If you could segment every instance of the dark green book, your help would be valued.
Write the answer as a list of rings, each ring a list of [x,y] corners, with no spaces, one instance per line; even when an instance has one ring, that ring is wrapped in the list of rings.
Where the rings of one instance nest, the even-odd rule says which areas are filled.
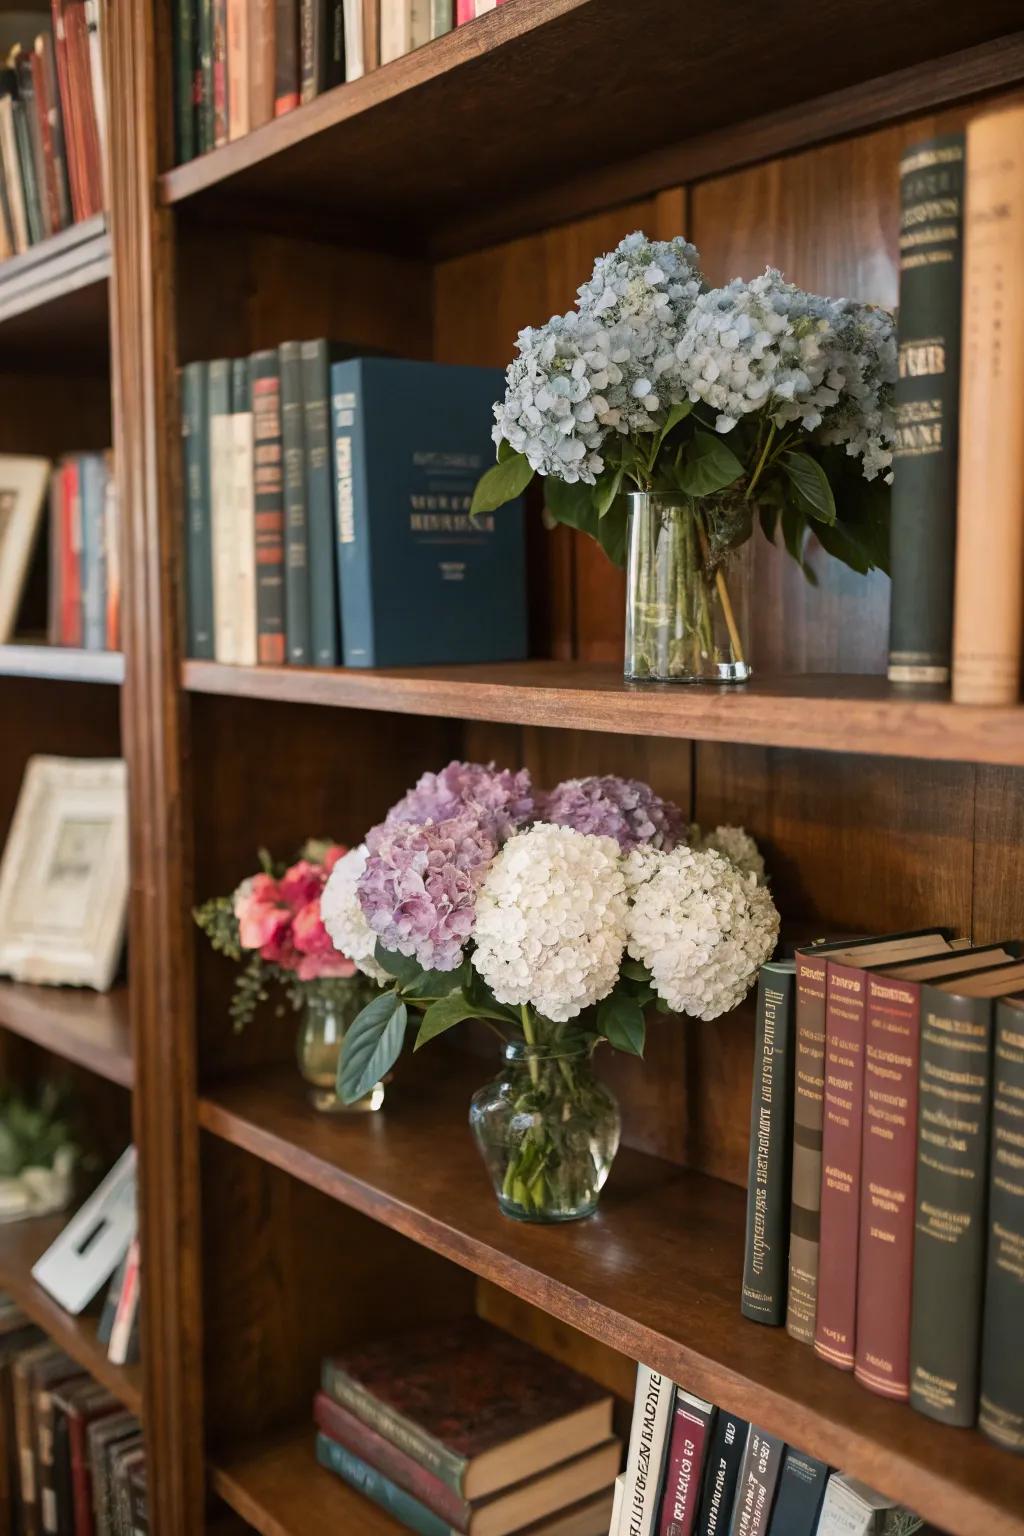
[[[43,221],[39,187],[37,181],[28,117],[24,103],[16,93],[13,100],[13,120],[30,243],[35,244],[45,238],[46,231]]]
[[[277,350],[271,349],[254,353],[250,360],[250,377],[253,415],[254,507],[256,566],[257,653],[260,664],[283,665],[286,660],[284,527],[280,370]]]
[[[746,1243],[741,1305],[743,1316],[775,1327],[785,1324],[788,1288],[788,1250],[792,1160],[796,965],[791,960],[767,963],[761,967],[758,987],[749,1150]]]
[[[965,141],[963,133],[953,133],[910,147],[901,160],[900,286],[898,328],[898,374],[895,392],[896,431],[891,508],[891,601],[889,677],[894,682],[948,682],[950,673],[956,522]]]
[[[306,498],[309,577],[311,664],[318,667],[335,667],[339,658],[336,555],[331,425],[330,420],[330,382],[331,346],[325,339],[318,339],[301,343],[304,422]]]
[[[830,1470],[826,1464],[791,1447],[786,1447],[779,1478],[775,1505],[769,1528],[769,1536],[816,1536],[818,1521]]]
[[[195,101],[196,66],[196,0],[175,0],[174,32],[175,80],[175,146],[177,163],[184,164],[196,156],[196,124]]]
[[[285,597],[287,660],[291,665],[307,666],[311,660],[310,587],[310,562],[306,487],[304,414],[301,345],[298,341],[283,342],[279,349],[282,452],[284,499]]]
[[[316,1438],[316,1455],[319,1463],[341,1477],[346,1483],[390,1513],[402,1524],[426,1536],[455,1536],[453,1528],[424,1504],[351,1452],[339,1442],[318,1431]]]
[[[197,10],[197,35],[198,48],[195,101],[197,139],[199,152],[204,153],[214,149],[214,80],[213,76],[214,42],[213,0],[196,0]]]
[[[55,232],[48,203],[46,180],[46,167],[34,78],[30,59],[23,52],[18,55],[17,64],[19,95],[24,111],[26,131],[32,162],[33,178],[37,192],[41,238],[47,238]]]
[[[979,1426],[992,1440],[1012,1451],[1024,1452],[1024,1373],[1021,1348],[1024,1337],[1024,997],[1005,999],[997,1003],[994,1047],[987,1267],[982,1337]]]
[[[207,362],[192,362],[181,369],[181,420],[183,463],[182,469],[186,519],[187,655],[199,659],[214,659],[214,624],[209,436],[208,367]]]

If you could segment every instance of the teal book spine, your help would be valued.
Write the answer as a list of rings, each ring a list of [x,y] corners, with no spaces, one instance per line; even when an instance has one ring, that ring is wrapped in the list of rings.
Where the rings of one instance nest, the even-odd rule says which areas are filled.
[[[375,665],[370,588],[370,555],[371,533],[368,519],[365,454],[362,444],[361,362],[353,361],[337,365],[331,369],[331,393],[338,559],[338,589],[344,665],[348,667],[369,667]]]
[[[196,76],[196,106],[198,147],[200,154],[214,149],[214,33],[213,0],[197,0],[198,32],[198,54]]]
[[[37,185],[33,153],[25,104],[21,99],[15,99],[13,103],[13,116],[18,157],[30,242],[34,245],[46,237],[42,218],[39,189]]]
[[[181,369],[182,472],[186,518],[187,630],[187,654],[195,659],[214,659],[214,628],[210,481],[208,383],[208,366],[206,362],[192,362]]]
[[[105,487],[106,474],[102,458],[95,454],[83,454],[80,461],[82,546],[83,636],[84,649],[95,651],[104,650],[106,643],[106,588],[104,542]]]
[[[299,342],[284,342],[279,349],[285,543],[285,601],[287,660],[291,665],[309,666],[311,658],[310,607],[310,568],[305,460],[305,445],[301,347]]]
[[[337,581],[335,567],[334,498],[331,453],[329,359],[329,345],[325,339],[301,343],[308,554],[309,559],[310,645],[311,664],[318,667],[335,667],[338,663]]]
[[[316,1455],[319,1463],[342,1478],[345,1482],[384,1509],[402,1524],[426,1536],[458,1536],[453,1528],[422,1503],[336,1441],[319,1432],[316,1438]]]
[[[196,38],[195,33],[196,11],[195,0],[175,0],[175,28],[174,39],[175,61],[175,146],[177,163],[183,164],[194,158],[196,153],[195,109]]]

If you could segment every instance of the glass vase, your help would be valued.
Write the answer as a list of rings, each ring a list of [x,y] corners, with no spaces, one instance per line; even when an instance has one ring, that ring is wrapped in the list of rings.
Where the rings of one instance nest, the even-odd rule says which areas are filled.
[[[336,1077],[342,1044],[347,1028],[375,994],[375,989],[361,976],[349,979],[333,978],[304,984],[296,1049],[299,1071],[308,1087],[308,1098],[314,1108],[323,1113],[334,1114],[375,1111],[382,1106],[385,1086],[379,1081],[366,1096],[352,1104],[343,1103],[336,1091]]]
[[[716,501],[714,512],[701,501],[670,493],[638,492],[630,495],[628,544],[625,673],[626,679],[680,682],[744,682],[751,674],[743,618],[728,588],[724,554],[715,552],[717,541],[709,537],[709,525],[729,521]]]
[[[504,1069],[494,1081],[476,1092],[471,1102],[470,1124],[504,1214],[519,1220],[544,1223],[566,1222],[593,1214],[619,1145],[621,1122],[616,1097],[594,1075],[588,1049],[585,1044],[538,1046],[518,1041],[506,1045]]]

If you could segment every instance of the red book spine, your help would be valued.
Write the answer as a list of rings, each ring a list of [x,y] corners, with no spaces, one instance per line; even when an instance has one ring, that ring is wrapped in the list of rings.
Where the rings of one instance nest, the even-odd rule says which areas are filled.
[[[865,1027],[867,976],[862,968],[829,962],[827,984],[819,1267],[815,1344],[817,1355],[842,1369],[853,1370],[855,1353],[862,1141]]]
[[[909,1361],[916,1185],[918,1085],[920,1048],[920,984],[869,975],[866,1008],[862,1181],[855,1376],[861,1384],[883,1395],[905,1400],[909,1397]]]
[[[68,177],[74,220],[79,221],[86,217],[86,199],[80,155],[80,146],[76,136],[71,97],[71,85],[67,37],[64,14],[64,0],[51,0],[53,24],[54,48],[67,161]]]
[[[86,1442],[86,1426],[84,1417],[80,1414],[68,1414],[70,1460],[73,1503],[74,1536],[94,1536],[95,1530],[92,1503],[91,1477]]]
[[[677,1392],[674,1410],[663,1496],[659,1520],[659,1536],[691,1536],[701,1493],[701,1474],[705,1452],[705,1443],[712,1410],[699,1408]]]
[[[80,162],[83,197],[83,219],[103,211],[102,170],[101,155],[92,86],[89,40],[84,0],[66,0],[64,11],[70,91],[70,100],[65,120],[70,116],[72,136],[75,140]]]
[[[314,1418],[317,1429],[343,1445],[350,1451],[421,1502],[454,1528],[463,1532],[468,1530],[472,1507],[449,1487],[411,1457],[349,1412],[324,1392],[319,1392],[314,1401]]]
[[[456,25],[460,25],[475,19],[475,0],[457,0],[456,13]]]

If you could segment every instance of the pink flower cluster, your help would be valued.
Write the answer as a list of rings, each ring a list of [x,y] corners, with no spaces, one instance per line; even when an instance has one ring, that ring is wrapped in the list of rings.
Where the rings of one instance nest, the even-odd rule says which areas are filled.
[[[321,864],[301,858],[278,879],[262,872],[244,881],[234,895],[234,910],[239,926],[239,943],[244,950],[258,950],[262,959],[296,975],[300,981],[351,977],[357,970],[353,962],[335,948],[321,920],[320,897],[330,872],[347,850],[342,845],[329,846]]]

